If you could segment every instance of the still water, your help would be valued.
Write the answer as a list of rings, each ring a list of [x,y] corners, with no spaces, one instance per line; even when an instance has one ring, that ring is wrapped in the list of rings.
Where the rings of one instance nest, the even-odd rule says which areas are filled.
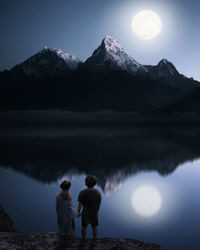
[[[97,187],[101,192],[103,198],[99,216],[99,237],[114,237],[133,238],[161,244],[167,250],[195,250],[200,249],[200,134],[198,127],[186,127],[182,128],[172,127],[148,127],[139,128],[135,127],[63,128],[48,128],[21,129],[20,131],[4,130],[0,137],[0,202],[14,221],[16,230],[31,232],[56,231],[55,197],[59,190],[59,183],[66,178],[72,181],[71,191],[75,208],[78,206],[77,197],[80,190],[84,188],[84,179],[87,174],[96,175],[99,181]],[[81,220],[76,218],[76,235],[80,237]],[[91,229],[88,227],[88,237],[91,237]]]

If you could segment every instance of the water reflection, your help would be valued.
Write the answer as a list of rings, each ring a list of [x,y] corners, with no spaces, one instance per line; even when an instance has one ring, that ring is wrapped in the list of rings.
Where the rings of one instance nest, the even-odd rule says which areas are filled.
[[[1,202],[13,219],[18,230],[30,232],[47,231],[56,231],[55,197],[59,189],[58,183],[64,178],[72,179],[72,190],[73,204],[77,208],[77,195],[84,187],[84,179],[86,174],[96,174],[99,180],[98,189],[102,189],[102,206],[100,210],[99,237],[112,237],[133,238],[160,244],[167,250],[189,250],[199,250],[200,214],[199,215],[200,201],[199,197],[200,187],[199,181],[200,173],[199,168],[200,160],[192,161],[200,157],[200,133],[196,127],[175,128],[175,127],[117,128],[76,128],[51,129],[41,128],[32,130],[27,128],[20,131],[0,130],[0,192]],[[81,221],[76,219],[76,230],[77,236],[81,235]],[[151,195],[151,199],[138,200],[137,196],[147,198]],[[149,209],[153,197],[153,210]],[[141,190],[144,185],[147,189]],[[133,199],[135,193],[137,199]]]
[[[107,193],[111,193],[117,191],[128,177],[132,176],[142,171],[156,171],[162,176],[170,174],[182,163],[196,159],[200,156],[200,133],[196,127],[178,127],[148,127],[138,128],[134,127],[128,128],[118,128],[77,128],[55,129],[51,131],[39,129],[35,131],[24,129],[22,133],[15,131],[5,133],[0,135],[0,165],[14,169],[43,183],[51,183],[56,181],[67,175],[72,176],[80,174],[95,174],[98,178],[102,189]]]

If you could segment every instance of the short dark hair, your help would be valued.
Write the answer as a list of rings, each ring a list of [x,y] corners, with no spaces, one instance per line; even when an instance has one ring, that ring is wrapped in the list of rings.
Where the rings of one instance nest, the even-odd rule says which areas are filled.
[[[60,188],[64,190],[66,190],[70,188],[71,186],[71,182],[66,180],[65,180],[60,184]]]
[[[91,176],[87,176],[85,179],[85,183],[88,188],[91,188],[95,186],[97,182],[97,180],[96,176],[89,175]]]

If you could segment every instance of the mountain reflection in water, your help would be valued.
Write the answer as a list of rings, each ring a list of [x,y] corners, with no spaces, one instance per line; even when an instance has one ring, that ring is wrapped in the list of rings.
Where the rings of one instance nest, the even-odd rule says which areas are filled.
[[[106,128],[78,128],[47,129],[43,128],[34,130],[21,129],[21,132],[5,130],[3,134],[0,134],[0,166],[5,168],[11,168],[35,179],[45,184],[54,182],[66,175],[89,174],[95,174],[98,178],[99,184],[106,193],[114,192],[119,189],[124,181],[129,177],[141,171],[156,171],[163,176],[170,174],[182,163],[193,160],[200,157],[200,130],[196,127],[164,127],[132,127],[126,128],[122,127]]]

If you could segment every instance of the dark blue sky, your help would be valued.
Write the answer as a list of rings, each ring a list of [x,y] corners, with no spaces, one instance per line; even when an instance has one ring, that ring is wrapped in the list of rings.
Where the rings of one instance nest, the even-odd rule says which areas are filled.
[[[200,24],[200,0],[32,0],[0,0],[0,70],[8,69],[19,63],[40,50],[45,46],[59,48],[66,52],[72,53],[84,61],[90,56],[94,49],[98,46],[105,35],[108,34],[117,38],[124,48],[134,59],[143,64],[155,64],[163,58],[166,58],[174,63],[178,70],[187,76],[192,76],[196,79],[200,80],[200,34],[199,30]],[[144,9],[148,9],[156,11],[162,20],[163,27],[159,36],[152,40],[148,41],[143,41],[136,37],[131,28],[131,22],[134,15],[139,11]]]

